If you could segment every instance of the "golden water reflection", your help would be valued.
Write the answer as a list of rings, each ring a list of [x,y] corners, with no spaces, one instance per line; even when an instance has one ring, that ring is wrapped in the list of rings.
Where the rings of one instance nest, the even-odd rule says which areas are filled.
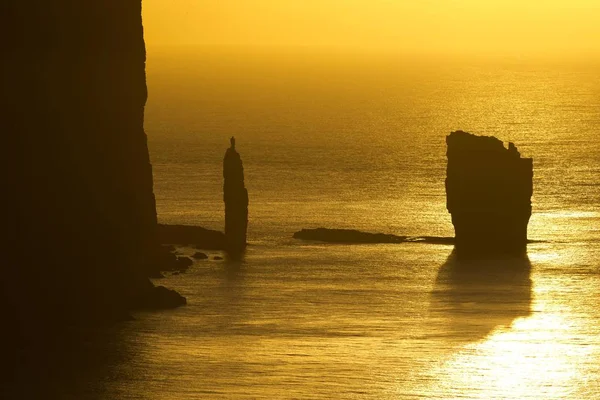
[[[580,360],[589,354],[590,349],[566,341],[570,325],[558,315],[540,315],[515,320],[512,325],[499,328],[483,341],[468,344],[440,367],[436,374],[445,378],[437,383],[440,392],[445,393],[450,397],[468,393],[468,398],[495,399],[524,399],[528,398],[557,399],[572,396],[573,381],[584,377],[580,367]],[[464,371],[458,375],[452,371]]]
[[[526,257],[497,260],[477,260],[459,261],[453,252],[438,271],[431,301],[432,316],[444,324],[444,328],[457,340],[478,340],[484,338],[498,327],[509,326],[517,318],[527,316],[531,313],[532,288],[530,259]]]
[[[593,335],[597,328],[587,325],[583,317],[596,302],[590,299],[583,299],[578,303],[564,301],[566,297],[571,298],[574,291],[584,290],[584,280],[572,276],[547,273],[548,267],[559,268],[568,265],[575,255],[568,252],[549,251],[543,244],[530,255],[536,266],[531,266],[529,257],[505,263],[507,273],[502,277],[502,262],[487,263],[484,275],[476,269],[477,261],[461,265],[452,255],[440,269],[432,299],[432,310],[445,316],[450,329],[463,342],[452,355],[432,368],[428,375],[434,377],[425,391],[431,393],[439,393],[442,398],[495,399],[537,399],[600,398],[600,383],[588,381],[599,368],[595,363],[596,357],[594,344],[598,339]],[[530,278],[535,270],[535,279]]]

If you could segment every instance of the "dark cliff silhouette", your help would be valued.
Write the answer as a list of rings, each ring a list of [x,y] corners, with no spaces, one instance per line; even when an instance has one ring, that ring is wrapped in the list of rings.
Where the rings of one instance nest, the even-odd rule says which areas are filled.
[[[143,122],[147,94],[145,78],[145,51],[141,14],[141,1],[104,0],[91,2],[62,0],[31,2],[8,0],[0,14],[0,25],[3,29],[0,104],[3,138],[2,151],[4,182],[5,216],[3,227],[9,238],[2,241],[3,260],[0,273],[0,290],[7,317],[3,321],[3,334],[13,339],[11,346],[28,343],[50,334],[60,325],[124,319],[133,307],[167,307],[183,304],[186,300],[169,289],[154,287],[147,278],[148,271],[155,268],[158,243],[156,236],[156,214],[152,174]]]
[[[514,145],[510,142],[507,150],[500,140],[493,137],[477,136],[461,131],[451,132],[447,139],[447,156],[448,160],[446,181],[447,209],[451,214],[455,232],[455,246],[459,257],[486,254],[522,254],[526,253],[527,237],[527,227],[532,210],[531,199],[533,188],[533,163],[531,158],[522,158]]]
[[[225,230],[226,250],[232,255],[240,254],[246,247],[247,241],[246,241],[248,218],[248,193],[244,183],[244,172],[241,158],[235,147],[235,137],[230,138],[231,145],[226,151],[223,164],[224,188],[225,218]]]
[[[434,316],[439,318],[438,322],[445,325],[445,331],[459,340],[478,340],[486,336],[498,327],[511,325],[515,319],[531,315],[532,292],[531,263],[526,255],[491,259],[464,259],[458,258],[455,250],[439,269],[431,299],[431,311]]]

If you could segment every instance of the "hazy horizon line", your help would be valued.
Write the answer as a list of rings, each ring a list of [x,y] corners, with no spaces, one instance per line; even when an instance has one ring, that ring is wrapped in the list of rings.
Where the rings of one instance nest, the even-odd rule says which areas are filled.
[[[196,51],[247,54],[298,54],[309,53],[317,55],[324,54],[354,56],[362,56],[366,55],[392,58],[407,57],[416,57],[420,59],[463,59],[487,61],[537,61],[560,62],[580,62],[591,63],[600,62],[600,54],[591,51],[587,53],[577,52],[559,54],[547,52],[485,52],[469,50],[457,51],[453,50],[445,51],[423,49],[419,50],[379,48],[371,48],[356,46],[318,44],[298,44],[290,45],[268,44],[206,43],[173,44],[171,45],[146,43],[147,52],[151,54],[163,54],[168,53],[172,54],[192,52]]]

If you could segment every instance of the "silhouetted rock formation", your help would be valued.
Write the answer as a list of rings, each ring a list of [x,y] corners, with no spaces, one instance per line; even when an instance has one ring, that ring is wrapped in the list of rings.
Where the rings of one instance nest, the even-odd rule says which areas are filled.
[[[205,260],[209,258],[207,254],[202,252],[197,252],[191,257],[198,260]]]
[[[9,236],[1,242],[3,258],[0,276],[0,291],[3,295],[3,305],[15,319],[3,323],[20,342],[33,340],[62,324],[122,318],[133,305],[172,306],[185,303],[181,297],[166,295],[163,289],[155,289],[147,278],[158,250],[152,174],[143,122],[147,94],[145,78],[145,52],[141,14],[141,1],[106,0],[98,1],[36,1],[8,0],[3,4],[0,21],[3,30],[0,102],[3,142],[1,147],[4,179],[3,197],[5,201],[3,229]]]
[[[402,243],[406,241],[407,236],[398,236],[390,234],[361,232],[361,231],[349,229],[337,229],[317,228],[315,229],[302,229],[301,231],[294,233],[293,237],[297,239],[317,241],[336,243]]]
[[[186,304],[186,299],[175,291],[164,287],[165,286],[157,286],[152,291],[152,295],[147,297],[141,297],[137,308],[144,309],[174,308]]]
[[[223,232],[203,228],[198,226],[178,225],[168,225],[158,224],[158,237],[161,244],[169,244],[190,245],[200,249],[209,250],[225,250],[225,236]]]
[[[242,161],[239,154],[235,148],[235,138],[231,137],[231,147],[227,149],[224,159],[223,166],[224,188],[226,250],[232,254],[242,253],[246,246],[246,239],[248,219],[248,193],[244,183],[244,173]]]
[[[446,237],[420,236],[415,237],[411,236],[399,236],[391,234],[375,233],[371,233],[348,229],[339,229],[318,228],[314,229],[302,229],[301,231],[294,233],[293,237],[296,239],[317,241],[335,243],[358,244],[379,243],[417,243],[440,244],[454,244],[454,238]]]
[[[509,143],[509,149],[505,148],[501,141],[493,137],[477,136],[461,131],[451,132],[447,139],[447,155],[448,159],[446,184],[447,208],[451,214],[455,232],[457,256],[464,256],[490,254],[520,254],[526,251],[528,222],[532,212],[531,199],[533,188],[533,163],[531,158],[522,158],[513,143]]]

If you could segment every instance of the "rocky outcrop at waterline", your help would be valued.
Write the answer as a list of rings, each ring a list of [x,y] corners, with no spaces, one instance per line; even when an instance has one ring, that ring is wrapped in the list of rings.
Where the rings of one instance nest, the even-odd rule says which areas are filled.
[[[342,244],[387,244],[410,243],[445,244],[454,244],[454,238],[448,237],[420,236],[400,236],[391,234],[363,232],[358,230],[349,229],[314,228],[316,229],[303,229],[293,234],[293,238],[303,240]]]
[[[527,227],[532,211],[531,197],[533,190],[533,162],[531,158],[522,158],[514,144],[510,142],[507,149],[497,137],[479,136],[457,130],[446,137],[448,162],[446,182],[447,208],[451,215],[455,231],[455,245],[458,256],[501,254],[525,254],[527,242]]]
[[[231,255],[239,254],[245,250],[247,242],[248,208],[248,193],[244,183],[244,171],[241,158],[235,147],[235,138],[230,138],[230,146],[227,150],[225,155],[223,164],[225,216],[225,233],[226,249]]]

